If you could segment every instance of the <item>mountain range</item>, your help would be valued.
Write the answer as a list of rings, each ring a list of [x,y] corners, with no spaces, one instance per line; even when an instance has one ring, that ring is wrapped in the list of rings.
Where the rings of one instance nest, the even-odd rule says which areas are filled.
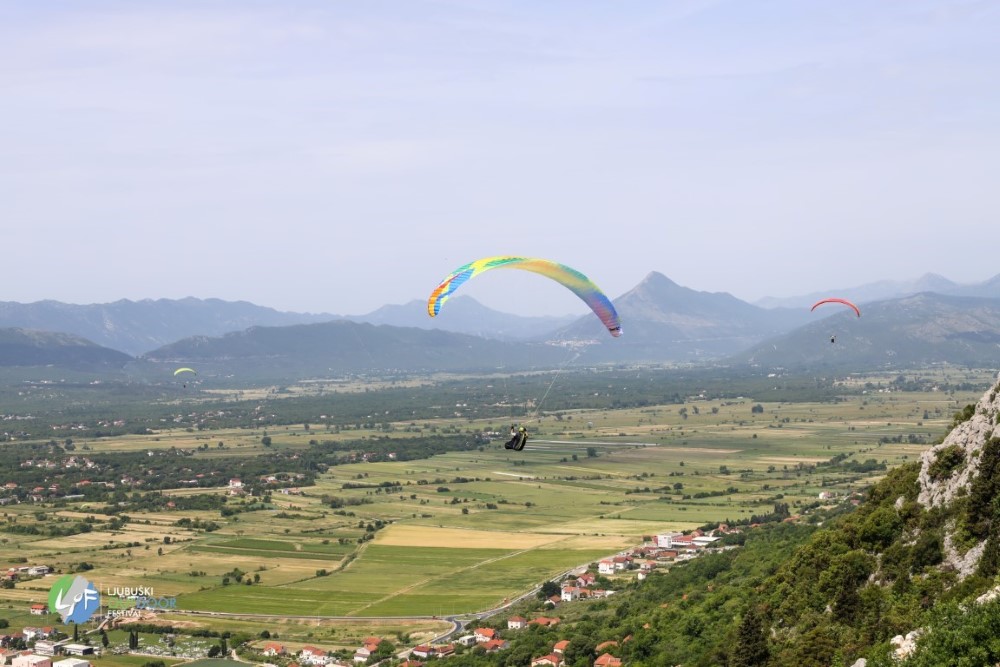
[[[526,340],[556,329],[574,320],[576,316],[529,317],[511,315],[490,309],[468,296],[459,296],[449,300],[447,316],[432,319],[427,316],[425,301],[415,300],[403,305],[385,305],[365,315],[346,315],[285,312],[243,301],[188,298],[176,300],[167,299],[123,300],[102,304],[77,305],[48,300],[25,304],[14,302],[0,302],[0,328],[16,328],[73,333],[97,344],[136,356],[191,336],[218,336],[256,326],[286,326],[340,320],[426,329],[438,329],[504,340]]]
[[[344,317],[349,320],[358,322],[424,329],[436,329],[502,340],[523,340],[542,339],[548,334],[578,319],[575,315],[553,316],[522,316],[499,312],[481,304],[472,297],[461,295],[449,298],[447,309],[435,318],[430,318],[427,313],[427,302],[423,300],[414,300],[402,305],[385,305],[365,315]]]
[[[783,307],[792,308],[807,308],[819,300],[832,294],[859,303],[864,303],[905,297],[924,292],[932,292],[945,295],[991,298],[1000,298],[1000,274],[982,282],[970,284],[959,284],[935,273],[928,273],[916,279],[903,281],[886,280],[848,288],[842,288],[789,297],[766,297],[755,302],[758,306],[769,308]]]
[[[191,337],[160,348],[140,358],[132,371],[141,372],[142,366],[160,365],[159,376],[181,364],[195,365],[202,376],[235,376],[245,378],[285,378],[320,377],[377,370],[382,373],[457,371],[492,371],[502,368],[554,367],[566,358],[566,351],[550,345],[499,341],[459,333],[341,321],[281,327],[255,327],[217,337]]]
[[[123,300],[102,304],[77,305],[48,300],[25,304],[14,302],[0,302],[0,326],[71,333],[85,338],[99,345],[118,350],[134,356],[193,335],[217,336],[258,325],[279,326],[332,320],[337,316],[288,313],[242,301],[231,302],[218,299],[185,298],[177,300],[165,299]]]
[[[286,313],[245,302],[193,299],[128,301],[80,306],[47,301],[30,304],[0,303],[0,326],[7,326],[10,340],[33,339],[29,347],[8,347],[0,365],[84,364],[104,367],[129,364],[130,371],[162,373],[164,364],[197,364],[210,375],[294,378],[371,370],[386,371],[474,370],[554,367],[568,363],[710,362],[764,368],[821,367],[866,368],[944,362],[979,365],[1000,363],[1000,298],[923,293],[862,304],[864,316],[858,319],[847,309],[833,304],[811,313],[808,308],[766,308],[739,300],[728,293],[701,292],[680,285],[654,271],[614,302],[623,322],[624,336],[614,339],[592,314],[576,317],[523,317],[493,311],[465,295],[451,301],[446,317],[428,318],[423,301],[384,307],[363,316]],[[930,274],[910,284],[985,293],[1000,285],[1000,277],[974,286],[960,286]],[[26,332],[27,328],[66,332],[63,337]],[[888,283],[869,286],[868,294],[887,289]]]
[[[750,364],[766,368],[825,367],[853,368],[908,367],[944,362],[980,367],[1000,365],[1000,299],[946,295],[924,292],[915,295],[864,304],[862,318],[845,308],[835,314],[757,344],[726,360],[733,365]]]

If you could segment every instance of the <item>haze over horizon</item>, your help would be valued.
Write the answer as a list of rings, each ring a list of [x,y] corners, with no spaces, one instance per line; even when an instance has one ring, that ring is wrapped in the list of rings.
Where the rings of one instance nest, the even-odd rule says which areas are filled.
[[[616,298],[654,270],[691,289],[728,292],[748,302],[937,272],[958,283],[977,283],[998,274],[995,173],[1000,173],[1000,7],[971,1],[768,3],[702,0],[662,3],[399,2],[359,3],[306,1],[215,4],[178,0],[65,2],[0,4],[0,84],[3,88],[0,215],[6,221],[4,301],[89,303],[189,296],[241,300],[289,311],[358,314],[424,297],[456,266],[493,253],[546,257],[572,265]],[[529,315],[584,312],[576,298],[537,276],[498,271],[473,281],[462,290],[493,309]]]
[[[539,315],[558,317],[575,316],[585,316],[590,312],[587,306],[574,297],[566,299],[559,285],[544,285],[544,278],[516,275],[514,279],[525,280],[534,284],[524,286],[527,290],[547,289],[552,291],[551,301],[566,300],[566,309],[563,313],[551,309],[540,311]],[[500,305],[488,305],[480,294],[472,294],[472,289],[456,294],[456,297],[466,296],[494,310],[510,313],[518,312],[517,299],[509,294],[505,295],[508,303],[505,310],[502,296]],[[321,311],[331,315],[352,317],[366,315],[385,306],[398,306],[405,305],[415,300],[423,301],[424,297],[418,295],[400,302],[379,304],[363,312],[347,312]],[[768,301],[778,301],[800,297],[807,297],[810,293],[800,292],[795,294],[779,295],[768,295],[758,300],[746,302],[766,308],[771,308],[783,306],[788,307],[787,304],[769,304]],[[919,278],[927,277],[929,273],[923,275],[900,279],[890,278],[861,285],[846,285],[828,288],[831,295],[835,289],[852,290],[856,288],[862,288],[884,282],[915,282]],[[206,300],[220,297],[187,295],[183,297],[172,297],[150,296],[130,300],[135,301],[167,299],[182,300],[188,298]],[[248,299],[239,299],[239,301],[248,301],[257,306],[273,308],[280,311],[320,314],[320,311],[293,311],[276,307],[270,304],[254,302]],[[81,303],[65,302],[74,305],[93,305],[101,303],[112,303],[120,299],[115,299],[110,301]],[[706,291],[690,285],[680,286],[697,291]],[[732,290],[718,290],[719,292],[732,294]],[[641,283],[654,272],[651,272],[639,282]],[[615,294],[611,297],[615,299],[623,295]],[[860,299],[857,303],[864,303],[866,300]],[[882,296],[874,300],[882,300]],[[947,279],[948,276],[938,276]],[[958,281],[951,281],[958,285]],[[981,283],[986,281],[975,281]]]

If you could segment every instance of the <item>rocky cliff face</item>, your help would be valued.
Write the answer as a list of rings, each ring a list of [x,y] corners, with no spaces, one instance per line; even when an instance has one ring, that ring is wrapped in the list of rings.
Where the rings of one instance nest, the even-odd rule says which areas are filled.
[[[1000,381],[975,404],[972,415],[964,414],[962,418],[969,417],[954,427],[942,443],[927,450],[921,455],[921,467],[918,478],[919,488],[918,502],[926,508],[947,507],[959,499],[969,495],[975,480],[980,475],[980,465],[984,451],[991,439],[1000,437]],[[962,553],[955,545],[955,524],[953,520],[946,527],[943,546],[946,563],[955,568],[963,578],[973,573],[983,553],[985,542],[980,543]]]
[[[928,509],[951,503],[957,496],[959,489],[967,490],[973,478],[978,474],[980,454],[990,438],[1000,436],[1000,424],[997,424],[997,416],[1000,411],[1000,394],[998,385],[989,390],[975,406],[975,412],[970,419],[959,424],[952,430],[942,443],[927,450],[921,455],[921,468],[919,476],[920,492],[917,500]],[[932,468],[944,451],[955,447],[960,448],[964,454],[964,461],[957,465],[953,473],[944,477],[932,475]]]

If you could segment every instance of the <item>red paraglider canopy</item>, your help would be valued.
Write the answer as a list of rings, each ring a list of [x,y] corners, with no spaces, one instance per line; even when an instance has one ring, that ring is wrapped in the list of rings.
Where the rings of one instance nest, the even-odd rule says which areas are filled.
[[[828,303],[839,303],[847,306],[853,309],[858,317],[862,316],[859,309],[855,304],[845,299],[837,298],[827,298],[817,302],[811,307],[811,311],[815,310],[819,306]]]

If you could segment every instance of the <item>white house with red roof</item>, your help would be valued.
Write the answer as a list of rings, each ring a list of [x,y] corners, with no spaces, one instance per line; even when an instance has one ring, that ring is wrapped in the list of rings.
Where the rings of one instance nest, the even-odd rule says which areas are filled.
[[[680,535],[672,538],[671,540],[671,544],[668,548],[675,548],[673,549],[681,548],[690,549],[695,546],[695,535]]]
[[[595,660],[594,667],[620,667],[622,664],[622,660],[607,653],[604,653]]]
[[[562,640],[555,643],[553,647],[553,653],[563,655],[570,642],[569,640]]]
[[[553,653],[533,659],[531,663],[531,667],[560,667],[565,664],[561,656],[554,653]]]
[[[631,568],[634,559],[630,556],[615,556],[612,560],[614,567],[615,571],[620,571],[625,570]]]
[[[523,629],[527,627],[527,621],[524,617],[518,616],[513,616],[508,619],[508,629],[512,629],[517,630]]]
[[[484,642],[480,645],[488,654],[499,650],[507,649],[510,643],[503,639],[498,638]]]
[[[33,615],[44,615],[48,613],[48,609],[46,604],[41,604],[38,603],[30,605],[29,611]]]
[[[481,643],[492,640],[497,638],[497,634],[495,630],[491,628],[479,628],[474,631],[477,643]]]
[[[615,563],[609,559],[605,559],[600,561],[598,565],[598,569],[599,573],[603,575],[607,575],[614,574],[615,570]]]
[[[261,652],[265,655],[272,656],[281,655],[285,655],[287,651],[284,645],[274,642],[269,642],[264,645]]]
[[[665,533],[656,535],[655,542],[657,547],[670,549],[675,547],[675,539],[686,537],[680,533]]]
[[[327,652],[313,646],[303,646],[299,653],[299,659],[303,664],[316,665],[326,665],[330,659]]]
[[[379,644],[383,640],[378,637],[371,636],[365,638],[362,647],[356,651],[353,660],[356,662],[366,662],[369,656],[376,652]]]
[[[574,601],[580,598],[582,590],[578,587],[574,586],[567,586],[562,589],[561,594],[561,600],[565,602]]]
[[[529,625],[537,625],[541,626],[550,627],[556,625],[560,622],[559,618],[540,616],[530,621],[529,620]]]

